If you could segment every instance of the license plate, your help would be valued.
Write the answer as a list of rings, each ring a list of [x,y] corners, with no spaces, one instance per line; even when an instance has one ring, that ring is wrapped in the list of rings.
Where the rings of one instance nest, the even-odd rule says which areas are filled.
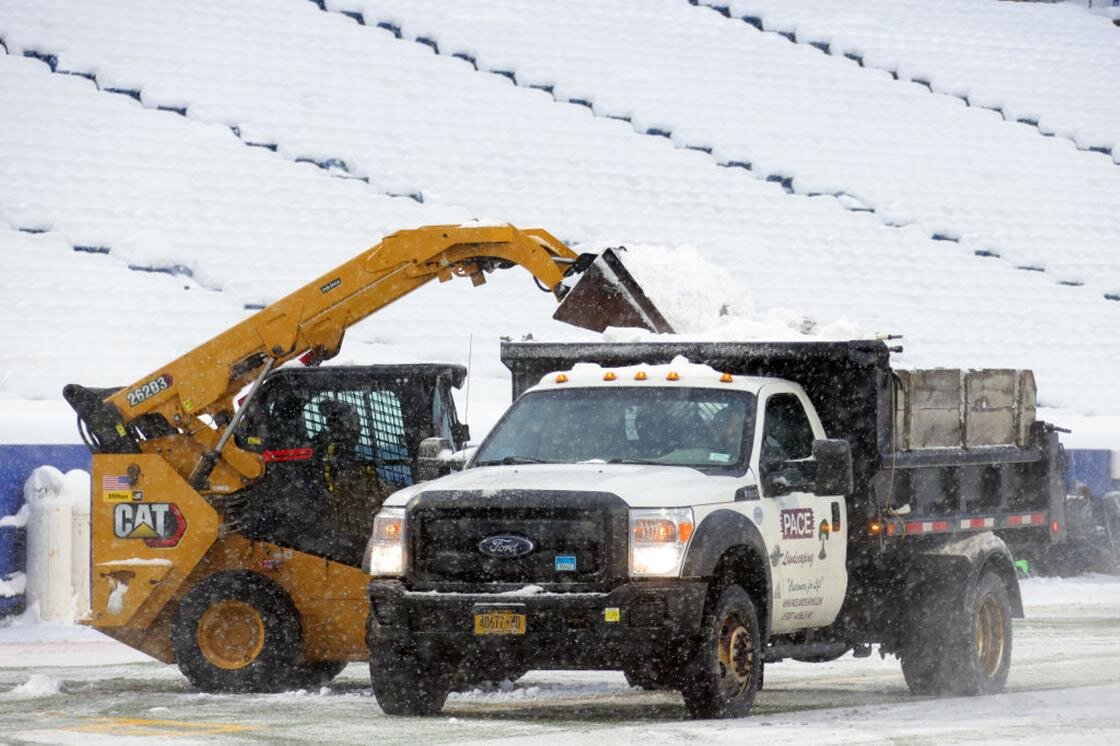
[[[474,613],[474,631],[476,635],[524,635],[526,630],[526,615],[522,613],[517,613],[505,611]]]

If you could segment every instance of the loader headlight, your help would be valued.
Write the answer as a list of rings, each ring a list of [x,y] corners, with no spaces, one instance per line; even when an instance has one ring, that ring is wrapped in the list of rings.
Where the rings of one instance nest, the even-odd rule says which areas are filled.
[[[679,575],[689,540],[693,532],[694,522],[692,508],[675,508],[671,509],[631,509],[629,516],[630,575],[638,577],[674,577]]]
[[[393,577],[402,575],[405,564],[405,546],[406,512],[404,508],[383,508],[375,517],[371,536],[367,544],[363,559],[363,570],[374,576]]]

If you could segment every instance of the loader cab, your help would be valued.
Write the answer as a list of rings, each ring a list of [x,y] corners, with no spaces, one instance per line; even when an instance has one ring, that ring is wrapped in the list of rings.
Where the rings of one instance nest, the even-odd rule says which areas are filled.
[[[466,371],[459,365],[402,365],[280,369],[267,379],[247,411],[236,436],[239,447],[261,454],[266,475],[242,492],[242,525],[246,535],[358,567],[374,514],[389,494],[416,481],[417,454],[422,440],[440,436],[458,450],[469,437],[467,426],[458,421],[451,390],[462,385]]]

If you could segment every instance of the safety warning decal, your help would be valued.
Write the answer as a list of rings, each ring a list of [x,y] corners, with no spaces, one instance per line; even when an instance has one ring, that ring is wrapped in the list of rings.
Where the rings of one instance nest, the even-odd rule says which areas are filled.
[[[172,547],[177,545],[185,532],[187,525],[185,518],[176,504],[164,503],[121,503],[114,508],[114,534],[119,539],[142,539],[149,547]]]

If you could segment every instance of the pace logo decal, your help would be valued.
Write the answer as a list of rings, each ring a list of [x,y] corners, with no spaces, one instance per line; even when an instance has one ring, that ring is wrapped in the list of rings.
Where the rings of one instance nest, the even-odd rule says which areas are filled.
[[[187,523],[181,511],[176,504],[166,503],[120,503],[114,508],[114,533],[117,538],[126,539],[142,539],[150,547],[172,547],[178,544],[186,529]]]
[[[781,531],[783,539],[811,539],[816,538],[816,525],[812,508],[785,509],[780,512],[780,519]]]

